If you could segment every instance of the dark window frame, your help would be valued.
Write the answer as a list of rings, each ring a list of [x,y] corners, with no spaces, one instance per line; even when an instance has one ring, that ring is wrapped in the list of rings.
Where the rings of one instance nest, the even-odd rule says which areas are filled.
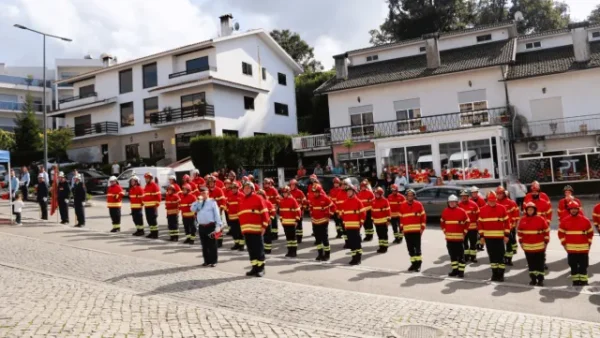
[[[278,71],[278,84],[285,86],[287,86],[287,76],[286,74],[280,73]]]
[[[476,37],[477,43],[485,42],[487,41],[491,41],[492,39],[492,35],[491,33],[489,34],[480,35]]]
[[[426,47],[423,47],[423,46],[419,48],[419,52],[422,53],[426,52]]]
[[[131,92],[133,92],[133,72],[131,68],[130,69],[124,70],[119,72],[119,94],[123,94]],[[127,89],[129,88],[124,88],[123,77],[124,73],[125,74],[129,72],[129,79],[131,83],[130,85],[131,87],[128,91]]]
[[[139,152],[139,143],[137,143],[133,144],[125,145],[125,153],[127,158],[129,159],[134,158],[136,159],[140,157]],[[132,149],[130,148],[135,147],[135,153],[137,153],[137,157],[133,154],[128,154],[128,149]]]
[[[593,39],[600,38],[600,31],[594,31],[596,32],[592,32],[592,37]]]
[[[208,56],[200,56],[202,57],[193,58],[195,59],[186,60],[186,71],[191,72],[189,71],[199,72],[209,70],[210,66],[209,64],[209,60]],[[204,64],[198,67],[190,67],[189,64],[195,61],[199,61],[200,60],[206,60],[206,64],[204,66]]]
[[[154,87],[158,86],[158,80],[157,82],[158,73],[157,64],[155,61],[154,63],[146,64],[142,66],[142,71],[143,89]],[[150,67],[154,66],[154,74],[153,78],[148,78],[152,76],[150,75],[146,76],[146,70]],[[152,83],[147,83],[150,82]]]
[[[242,61],[242,72],[244,75],[253,76],[252,64],[248,63]]]
[[[275,113],[276,115],[285,116],[289,116],[289,106],[286,104],[275,102],[274,105]]]
[[[166,154],[166,151],[164,145],[164,140],[157,140],[153,141],[150,141],[149,144],[149,154],[150,158],[156,158],[160,156],[162,156],[162,158],[164,158]],[[161,144],[162,151],[163,152],[157,155],[155,147],[152,146],[156,144]]]
[[[159,112],[158,105],[159,107],[159,101],[158,96],[154,96],[156,97],[151,97],[143,99],[144,119],[144,124],[149,124],[151,121],[150,114]],[[148,114],[147,113],[148,109],[152,109],[155,107],[149,107],[147,106],[147,102],[154,99],[156,100],[156,105],[155,109]]]
[[[267,79],[267,71],[265,67],[262,67],[262,79],[266,81]]]
[[[254,136],[265,136],[269,134],[266,133],[258,132],[254,132]]]
[[[184,95],[180,97],[180,105],[183,113],[185,111],[190,111],[194,109],[195,108],[193,108],[195,104],[206,104],[206,93],[204,92],[199,92],[195,93]],[[188,98],[191,97],[192,99],[192,104],[184,107],[184,98]],[[195,102],[194,96],[201,96],[201,99],[199,103]]]
[[[133,126],[135,125],[135,118],[134,103],[132,100],[131,102],[121,103],[120,106],[120,128]],[[130,105],[131,106],[132,114],[134,117],[133,123],[124,125],[123,122],[123,109]]]
[[[234,137],[239,138],[239,131],[237,130],[231,130],[223,129],[222,131],[222,135],[225,137]]]
[[[254,111],[255,109],[255,104],[254,106],[255,99],[252,97],[244,96],[244,109],[246,110],[250,110]]]
[[[92,84],[80,87],[79,88],[79,97],[82,98],[93,96],[94,96],[95,90],[95,84]],[[91,91],[87,90],[91,87],[92,90]],[[83,90],[83,94],[82,92]]]

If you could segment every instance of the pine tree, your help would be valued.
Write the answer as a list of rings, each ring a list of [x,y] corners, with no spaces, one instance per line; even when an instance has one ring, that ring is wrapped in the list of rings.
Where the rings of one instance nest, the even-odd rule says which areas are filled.
[[[34,104],[32,96],[28,93],[21,112],[15,119],[16,125],[14,129],[15,141],[15,150],[19,152],[30,152],[39,151],[43,149],[42,131],[40,123],[35,114]]]

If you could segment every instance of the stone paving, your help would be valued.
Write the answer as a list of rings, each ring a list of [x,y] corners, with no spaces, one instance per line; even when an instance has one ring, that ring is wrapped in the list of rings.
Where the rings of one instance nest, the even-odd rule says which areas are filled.
[[[289,337],[300,336],[388,336],[396,326],[406,324],[423,324],[441,328],[447,336],[464,337],[600,337],[600,323],[583,322],[558,318],[385,296],[284,282],[267,279],[257,279],[197,266],[180,265],[95,251],[0,233],[0,262],[11,265],[101,283],[94,286],[98,291],[83,292],[80,294],[110,292],[102,289],[118,287],[129,290],[130,303],[140,304],[136,313],[142,313],[144,335],[166,335],[166,328],[177,327],[177,334],[183,334],[184,327],[196,327],[185,317],[178,317],[178,311],[168,312],[169,305],[186,313],[192,310],[179,302],[195,304],[218,316],[220,311],[228,311],[224,318],[230,318],[233,313],[262,318],[265,324],[256,321],[252,327],[263,328],[269,332],[260,331],[240,332],[241,336]],[[99,317],[107,331],[129,327],[132,335],[140,335],[138,318],[130,311],[120,312],[114,308],[132,307],[123,305],[123,296],[118,296],[111,288],[112,297],[99,295],[94,298],[80,298],[77,294],[79,285],[83,286],[88,282],[37,281],[32,277],[12,273],[4,280],[5,268],[0,273],[3,278],[0,294],[0,313],[3,319],[13,307],[20,313],[39,316],[46,319],[39,326],[49,330],[57,326],[43,323],[60,320],[61,316],[45,312],[46,307],[26,306],[39,297],[49,302],[48,307],[63,307],[67,310],[82,306],[86,313]],[[22,327],[29,322],[22,319],[18,323],[0,321],[0,328]],[[214,334],[225,336],[228,331],[218,326],[212,327]],[[283,332],[285,323],[296,329],[294,335]],[[76,319],[80,327],[87,328],[85,315]],[[244,327],[241,323],[223,322],[226,327],[237,325]],[[206,322],[206,311],[193,318],[203,318]],[[27,294],[15,300],[13,294]],[[68,304],[57,301],[66,298],[70,299]],[[207,321],[221,325],[222,320]],[[111,336],[121,332],[105,331]],[[297,325],[315,330],[298,329]],[[111,299],[108,303],[95,299]],[[36,285],[41,285],[41,290],[35,291]],[[129,323],[122,324],[127,316]],[[197,333],[184,331],[192,336]],[[34,286],[29,290],[25,284]]]

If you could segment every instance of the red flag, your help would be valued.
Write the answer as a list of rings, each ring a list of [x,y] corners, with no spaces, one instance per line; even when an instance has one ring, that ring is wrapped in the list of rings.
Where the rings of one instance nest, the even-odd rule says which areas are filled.
[[[51,206],[50,215],[54,215],[55,212],[58,207],[58,166],[54,166],[53,173],[53,180],[51,194],[52,194],[51,199]]]

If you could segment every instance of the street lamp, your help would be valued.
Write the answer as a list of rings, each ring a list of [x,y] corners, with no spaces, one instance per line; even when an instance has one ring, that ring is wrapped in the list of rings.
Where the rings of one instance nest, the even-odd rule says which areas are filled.
[[[44,168],[47,169],[48,159],[48,153],[47,130],[47,122],[46,89],[46,37],[50,37],[62,40],[71,43],[72,39],[44,33],[24,26],[19,24],[14,24],[14,27],[21,29],[26,30],[39,34],[43,36],[43,96],[42,100],[43,108],[43,132],[44,154]]]

